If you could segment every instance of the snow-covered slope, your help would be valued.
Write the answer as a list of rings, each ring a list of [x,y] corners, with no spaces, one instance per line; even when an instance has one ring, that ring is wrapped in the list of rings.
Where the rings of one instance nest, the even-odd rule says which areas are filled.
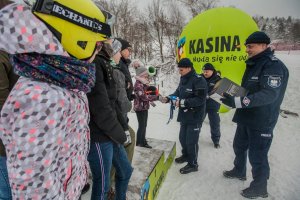
[[[214,149],[210,137],[210,128],[206,118],[200,134],[199,147],[199,171],[185,175],[179,174],[179,169],[184,166],[174,163],[169,171],[165,181],[158,195],[157,200],[232,200],[245,199],[238,193],[243,189],[249,186],[252,179],[251,174],[251,168],[248,163],[247,176],[247,181],[231,180],[223,178],[222,171],[232,169],[234,156],[232,144],[236,126],[231,120],[234,112],[233,110],[229,112],[221,115],[221,124],[222,134],[220,143],[221,149]],[[269,154],[269,158],[271,173],[268,185],[269,199],[284,200],[296,200],[300,198],[300,118],[289,116],[285,118],[280,117],[275,130],[273,142]],[[176,122],[177,112],[174,116],[175,118],[166,126],[169,116],[169,105],[158,103],[156,107],[150,109],[147,130],[147,137],[176,141],[177,145],[177,155],[181,155],[181,150],[178,138],[179,128],[179,123]],[[295,51],[293,52],[278,52],[276,55],[285,63],[289,70],[290,74],[289,82],[282,109],[286,109],[300,114],[300,52]],[[130,125],[137,131],[137,121],[135,113],[129,113]],[[167,90],[164,94],[168,94]]]

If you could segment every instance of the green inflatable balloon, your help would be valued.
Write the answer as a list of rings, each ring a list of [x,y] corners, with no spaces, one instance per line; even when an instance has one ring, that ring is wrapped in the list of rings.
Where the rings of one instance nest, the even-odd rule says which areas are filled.
[[[258,29],[257,25],[251,16],[240,10],[235,8],[214,8],[199,14],[188,23],[181,34],[177,46],[177,59],[179,60],[186,57],[191,59],[192,62],[197,73],[202,73],[202,68],[205,63],[212,63],[216,69],[221,72],[221,76],[229,79],[239,84],[240,84],[246,66],[245,61],[247,59],[246,48],[244,44],[247,37],[252,33],[259,30]],[[228,111],[225,107],[221,106],[220,112],[224,112]]]

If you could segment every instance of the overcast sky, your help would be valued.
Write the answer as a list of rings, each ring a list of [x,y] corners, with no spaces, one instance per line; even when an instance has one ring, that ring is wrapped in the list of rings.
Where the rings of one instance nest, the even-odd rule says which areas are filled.
[[[282,17],[286,17],[290,16],[294,18],[299,18],[300,20],[300,0],[220,0],[218,4],[228,6],[232,5],[244,11],[253,16],[255,15],[259,15],[267,17],[276,17],[274,16]]]
[[[291,16],[291,17],[300,19],[300,0],[219,0],[218,6],[233,6],[242,10],[252,16],[256,16],[257,15],[267,17],[276,17],[274,16],[282,17],[286,17]],[[141,8],[146,6],[150,1],[151,0],[137,0],[137,2]],[[164,0],[161,1],[164,2]]]

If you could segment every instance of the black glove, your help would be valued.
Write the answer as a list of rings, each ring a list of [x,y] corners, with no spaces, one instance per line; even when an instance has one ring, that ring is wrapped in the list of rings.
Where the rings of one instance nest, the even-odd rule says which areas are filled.
[[[136,95],[135,94],[131,94],[129,100],[130,101],[134,100],[136,97]]]
[[[146,94],[149,95],[158,95],[158,91],[156,87],[154,86],[149,86],[146,90]]]
[[[232,108],[236,108],[235,102],[234,98],[236,97],[229,95],[231,94],[225,93],[223,94],[223,98],[219,99],[223,102],[222,103]]]

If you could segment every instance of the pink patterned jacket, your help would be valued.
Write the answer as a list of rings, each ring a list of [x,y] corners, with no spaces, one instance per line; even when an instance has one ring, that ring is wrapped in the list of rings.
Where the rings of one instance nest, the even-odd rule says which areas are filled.
[[[44,200],[48,199],[63,200],[78,200],[82,189],[87,180],[87,155],[89,148],[89,130],[88,126],[89,114],[86,96],[84,93],[71,91],[48,83],[40,82],[21,77],[15,86],[3,107],[0,120],[0,136],[6,148],[9,179],[12,190],[13,199],[20,200]]]
[[[135,84],[134,85],[134,92],[136,97],[134,100],[134,111],[141,111],[148,110],[150,106],[150,102],[157,100],[157,96],[153,95],[148,95],[144,92],[147,90],[148,86],[147,84],[143,84],[140,80],[136,80]]]

